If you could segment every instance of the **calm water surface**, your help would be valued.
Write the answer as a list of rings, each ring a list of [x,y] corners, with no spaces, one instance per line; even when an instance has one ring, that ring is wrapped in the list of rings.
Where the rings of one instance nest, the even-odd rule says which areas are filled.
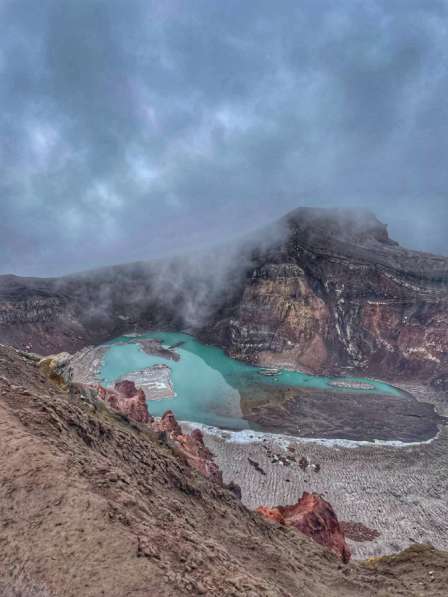
[[[123,336],[108,343],[109,347],[104,356],[100,376],[104,385],[112,385],[118,379],[131,372],[138,371],[156,364],[167,364],[171,369],[174,388],[177,397],[160,400],[153,400],[148,403],[151,414],[159,417],[168,409],[172,409],[179,420],[188,420],[227,429],[238,430],[258,427],[243,418],[240,407],[240,398],[242,390],[259,386],[283,386],[287,388],[310,388],[335,392],[365,394],[367,400],[370,393],[399,396],[400,390],[382,382],[350,377],[338,378],[353,382],[368,382],[373,388],[364,390],[339,389],[329,385],[333,378],[311,375],[294,371],[282,370],[272,378],[261,374],[259,368],[233,359],[226,355],[222,349],[204,344],[187,334],[170,332],[151,332],[137,336]],[[160,340],[165,348],[180,343],[184,343],[175,349],[180,356],[179,362],[147,354],[136,341],[140,339],[151,338]]]

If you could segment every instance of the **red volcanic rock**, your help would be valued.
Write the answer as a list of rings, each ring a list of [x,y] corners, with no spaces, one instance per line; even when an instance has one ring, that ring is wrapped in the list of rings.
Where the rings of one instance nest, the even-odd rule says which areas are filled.
[[[107,389],[101,386],[97,386],[97,397],[102,400],[113,409],[127,416],[134,421],[142,423],[149,423],[153,420],[148,411],[145,394],[142,389],[138,390],[133,382],[127,380],[115,383],[115,390]]]
[[[191,434],[184,434],[173,413],[170,409],[164,413],[160,420],[155,421],[149,413],[144,392],[137,389],[134,383],[128,379],[115,383],[114,389],[107,389],[99,385],[95,387],[97,397],[106,403],[110,408],[128,416],[132,420],[143,423],[148,423],[153,431],[164,433],[168,441],[185,459],[189,465],[199,471],[202,475],[223,485],[222,473],[214,460],[214,456],[204,443],[202,432],[198,429],[193,430]]]
[[[279,506],[274,508],[260,507],[256,510],[266,518],[284,526],[291,526],[308,536],[318,543],[332,550],[346,563],[350,560],[351,554],[350,550],[346,543],[344,533],[339,523],[336,515],[331,505],[319,495],[315,493],[304,492],[302,497],[295,506]]]
[[[214,461],[214,456],[210,450],[205,446],[202,432],[198,429],[194,429],[191,434],[179,435],[176,438],[179,451],[183,454],[190,466],[197,469],[202,474],[206,477],[215,481],[222,485],[223,481],[222,473],[217,465]]]
[[[117,392],[126,398],[130,398],[136,395],[138,391],[136,387],[134,382],[129,380],[123,380],[115,383],[114,387]]]
[[[159,431],[165,432],[173,438],[173,439],[182,434],[182,430],[177,421],[174,414],[171,410],[167,410],[162,416],[159,423],[153,425],[157,425]]]
[[[161,418],[159,422],[153,422],[151,426],[154,430],[166,433],[168,439],[176,449],[185,459],[191,467],[199,471],[202,475],[219,483],[223,484],[222,472],[214,461],[214,457],[212,453],[204,444],[202,432],[198,429],[193,430],[190,434],[183,434],[180,426],[177,421],[173,412],[169,409]]]

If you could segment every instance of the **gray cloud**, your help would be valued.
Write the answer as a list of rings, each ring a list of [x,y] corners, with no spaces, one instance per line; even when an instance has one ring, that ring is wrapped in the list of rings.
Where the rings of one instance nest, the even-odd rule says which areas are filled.
[[[352,205],[369,207],[390,224],[392,234],[405,245],[448,254],[448,24],[448,3],[444,0],[311,1],[275,3],[198,0],[194,2],[133,0],[1,0],[0,19],[6,27],[0,42],[0,272],[55,274],[110,263],[154,257],[225,240],[262,225],[300,205]]]

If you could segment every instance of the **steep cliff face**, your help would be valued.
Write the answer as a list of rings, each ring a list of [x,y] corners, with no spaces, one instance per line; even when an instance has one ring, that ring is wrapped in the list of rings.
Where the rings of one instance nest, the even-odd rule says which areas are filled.
[[[54,280],[23,279],[10,276],[0,277],[0,340],[22,348],[29,347],[44,354],[81,348],[85,344],[99,342],[127,331],[156,328],[189,329],[208,341],[222,345],[235,357],[269,365],[284,365],[317,372],[340,372],[341,368],[396,379],[401,376],[432,379],[448,372],[448,258],[405,250],[389,238],[386,226],[366,211],[303,209],[290,213],[279,222],[236,246],[223,248],[208,255],[164,261],[132,264]]]
[[[330,320],[330,311],[324,300],[313,291],[303,269],[295,263],[282,263],[278,264],[268,264],[254,270],[243,294],[237,318],[229,321],[230,341],[229,347],[234,356],[251,360],[255,358],[261,363],[273,365],[289,365],[300,362],[302,368],[317,369],[328,360],[327,347],[325,341],[329,334]]]
[[[106,269],[67,277],[50,279],[22,278],[15,276],[0,276],[0,342],[44,354],[58,353],[62,350],[76,351],[89,344],[95,344],[140,326],[144,330],[157,325],[180,327],[182,322],[175,303],[166,303],[169,297],[175,294],[171,287],[160,291],[157,280],[165,274],[148,263]],[[162,300],[163,296],[167,297],[166,301]]]
[[[44,354],[59,351],[62,346],[69,349],[82,347],[86,342],[88,335],[79,319],[76,304],[71,294],[57,280],[33,278],[22,278],[15,276],[0,276],[0,338],[2,342]]]
[[[221,339],[234,356],[269,365],[286,365],[314,371],[339,371],[341,367],[388,377],[413,376],[430,377],[448,368],[448,259],[405,250],[389,239],[386,227],[370,214],[356,211],[297,210],[283,220],[285,231],[282,241],[272,250],[261,256],[259,265],[248,276],[234,317],[214,325]]]

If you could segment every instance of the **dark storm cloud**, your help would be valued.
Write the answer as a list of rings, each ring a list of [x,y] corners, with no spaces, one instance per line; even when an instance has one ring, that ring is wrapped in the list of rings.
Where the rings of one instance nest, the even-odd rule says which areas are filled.
[[[405,245],[448,253],[448,2],[435,0],[333,1],[249,2],[114,0],[0,0],[2,31],[0,42],[0,271],[36,274],[51,274],[160,255],[223,240],[263,224],[299,205],[359,205],[371,208],[390,224],[392,233]]]

